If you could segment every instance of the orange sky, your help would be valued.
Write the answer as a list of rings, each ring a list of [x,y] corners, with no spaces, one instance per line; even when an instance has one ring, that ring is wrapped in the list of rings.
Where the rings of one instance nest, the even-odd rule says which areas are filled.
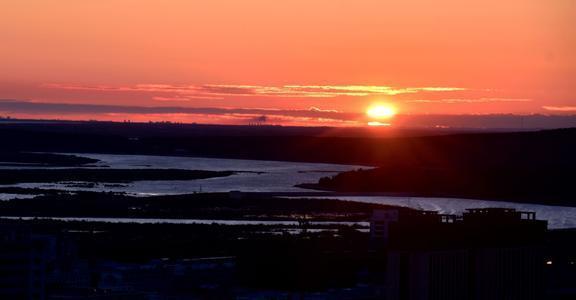
[[[309,110],[334,110],[347,113],[363,112],[370,104],[377,101],[394,103],[401,114],[474,114],[503,113],[526,114],[576,113],[576,0],[494,0],[472,1],[450,0],[301,0],[281,1],[259,0],[109,0],[89,1],[67,0],[4,0],[0,10],[0,98],[40,102],[142,106],[159,106]],[[4,109],[0,115],[24,115]],[[197,116],[183,119],[187,121],[204,121]],[[314,123],[314,118],[298,121]],[[211,116],[209,122],[220,122]]]

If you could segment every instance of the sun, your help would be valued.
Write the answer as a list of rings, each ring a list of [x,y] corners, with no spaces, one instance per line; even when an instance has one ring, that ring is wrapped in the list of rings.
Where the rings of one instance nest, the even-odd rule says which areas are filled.
[[[371,106],[366,110],[366,114],[371,118],[376,119],[386,119],[394,117],[396,115],[397,111],[395,107],[391,105],[387,104],[377,104],[372,106]]]

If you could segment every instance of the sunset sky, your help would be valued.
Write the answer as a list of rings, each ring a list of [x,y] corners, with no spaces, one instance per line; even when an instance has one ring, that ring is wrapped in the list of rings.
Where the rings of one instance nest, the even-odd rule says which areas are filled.
[[[207,123],[244,124],[264,114],[273,124],[316,125],[366,125],[366,110],[377,102],[394,106],[399,114],[576,114],[576,0],[494,0],[472,1],[450,0],[299,0],[281,1],[259,0],[109,0],[89,1],[67,0],[4,0],[0,6],[0,100],[0,116],[44,118],[155,121],[162,120]],[[70,104],[65,111],[43,103]],[[171,107],[138,112],[136,107]]]

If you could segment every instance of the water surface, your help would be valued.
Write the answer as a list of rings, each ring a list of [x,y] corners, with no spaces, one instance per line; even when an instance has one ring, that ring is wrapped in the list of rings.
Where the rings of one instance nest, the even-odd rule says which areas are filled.
[[[547,220],[549,228],[553,229],[568,228],[576,228],[576,207],[555,206],[547,205],[481,200],[454,198],[416,197],[399,197],[377,196],[339,196],[335,197],[319,197],[333,199],[354,201],[359,202],[383,204],[397,206],[407,207],[421,210],[436,211],[442,214],[455,214],[459,215],[471,208],[488,208],[492,207],[513,208],[520,211],[531,211],[536,212],[536,219]],[[306,197],[310,199],[316,197]]]
[[[27,188],[37,188],[67,190],[72,191],[79,190],[125,192],[136,195],[154,195],[183,194],[199,192],[227,192],[235,190],[249,192],[294,192],[309,191],[293,186],[302,183],[315,183],[322,177],[335,175],[341,172],[363,168],[372,168],[368,166],[291,162],[210,158],[134,155],[84,154],[73,154],[79,156],[97,159],[101,161],[91,166],[121,169],[174,169],[220,171],[238,171],[238,173],[227,177],[219,177],[194,180],[138,181],[116,186],[97,184],[93,187],[84,186],[75,182],[63,183],[24,183],[12,185]]]

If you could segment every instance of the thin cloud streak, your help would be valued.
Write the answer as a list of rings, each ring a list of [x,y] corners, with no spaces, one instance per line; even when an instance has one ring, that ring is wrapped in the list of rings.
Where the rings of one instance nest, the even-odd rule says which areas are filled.
[[[576,106],[543,106],[542,108],[549,111],[564,112],[576,112]]]
[[[510,102],[529,102],[533,101],[532,99],[520,98],[480,98],[478,99],[449,99],[429,100],[425,99],[417,100],[408,100],[403,102],[412,103],[429,103],[448,104],[471,103],[487,103]]]
[[[338,113],[339,112],[338,110],[328,109],[323,109],[316,107],[311,107],[310,106],[309,111],[322,112]]]
[[[171,98],[175,101],[183,101],[197,99],[221,99],[232,96],[237,97],[256,96],[286,98],[332,98],[342,96],[359,97],[385,95],[390,96],[404,94],[412,94],[422,92],[446,92],[463,91],[468,89],[455,87],[404,87],[351,85],[294,85],[272,86],[250,85],[213,84],[193,85],[144,84],[129,86],[87,85],[71,84],[48,83],[40,86],[44,88],[71,90],[79,90],[109,92],[132,92],[159,93],[171,95],[162,97],[156,96],[151,99],[162,101],[170,101]]]

